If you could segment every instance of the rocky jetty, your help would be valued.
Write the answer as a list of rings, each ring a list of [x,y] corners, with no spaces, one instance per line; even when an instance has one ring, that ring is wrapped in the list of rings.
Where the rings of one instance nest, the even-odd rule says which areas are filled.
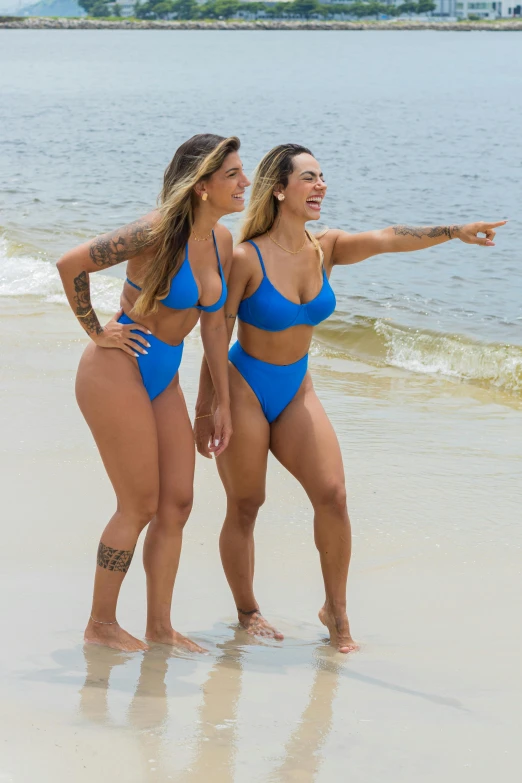
[[[245,21],[146,21],[132,21],[124,19],[114,21],[80,18],[29,17],[25,18],[7,17],[0,17],[0,28],[17,29],[113,29],[133,30],[142,29],[175,30],[357,30],[427,30],[450,31],[522,31],[522,20],[475,22],[448,22],[401,20],[370,22],[351,22],[310,20],[274,21],[265,20]]]

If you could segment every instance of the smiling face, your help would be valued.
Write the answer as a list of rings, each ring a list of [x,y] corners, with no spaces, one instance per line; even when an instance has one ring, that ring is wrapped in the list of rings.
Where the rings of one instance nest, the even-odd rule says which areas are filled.
[[[321,169],[317,161],[311,154],[302,153],[292,158],[293,170],[288,179],[288,183],[286,187],[279,186],[274,189],[274,194],[277,198],[279,194],[284,194],[284,200],[279,202],[280,209],[285,212],[290,212],[307,220],[319,220],[322,202],[325,196],[327,188]]]
[[[243,211],[245,203],[245,189],[251,184],[244,172],[238,152],[231,152],[225,159],[221,167],[207,179],[198,184],[195,192],[201,197],[205,192],[207,196],[206,203],[214,209],[225,214]]]

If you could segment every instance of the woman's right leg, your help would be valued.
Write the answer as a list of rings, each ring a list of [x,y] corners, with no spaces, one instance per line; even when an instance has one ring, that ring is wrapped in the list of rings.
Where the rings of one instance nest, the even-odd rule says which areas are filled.
[[[155,421],[151,403],[142,381],[136,362],[123,352],[89,345],[82,357],[77,375],[76,394],[79,406],[93,435],[117,498],[117,509],[104,530],[99,545],[91,616],[85,632],[85,641],[128,651],[148,649],[146,645],[126,632],[113,622],[116,618],[116,606],[121,585],[131,562],[133,553],[140,533],[156,513],[159,493],[158,447]]]
[[[227,496],[227,512],[220,538],[220,550],[223,567],[235,600],[239,621],[250,634],[283,639],[282,635],[266,622],[259,612],[259,606],[254,595],[254,528],[258,512],[265,499],[266,470],[270,435],[270,428],[256,396],[235,367],[230,365],[230,385],[232,420],[234,432],[228,447],[217,460],[217,465]]]

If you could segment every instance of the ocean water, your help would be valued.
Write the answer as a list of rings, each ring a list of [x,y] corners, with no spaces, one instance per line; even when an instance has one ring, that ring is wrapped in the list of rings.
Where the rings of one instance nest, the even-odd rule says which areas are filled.
[[[522,50],[518,36],[492,33],[385,32],[0,31],[0,89],[2,97],[0,147],[0,297],[32,297],[36,308],[48,303],[66,303],[53,263],[65,248],[135,218],[153,207],[164,169],[178,144],[197,131],[240,135],[245,168],[250,172],[264,152],[279,142],[292,141],[308,145],[321,163],[329,186],[322,224],[357,232],[396,223],[426,224],[509,218],[493,249],[453,243],[419,253],[384,256],[334,271],[333,283],[338,299],[337,313],[317,330],[314,352],[319,355],[395,367],[416,375],[443,376],[503,393],[514,402],[522,401],[522,255],[519,242],[522,163],[517,147],[522,110]],[[93,276],[94,303],[103,314],[117,307],[123,269]]]
[[[18,783],[191,781],[195,783],[310,783],[396,781],[403,783],[483,783],[520,780],[518,715],[520,711],[520,527],[522,312],[519,230],[521,165],[518,147],[522,100],[522,38],[506,33],[0,31],[0,311],[2,327],[0,474],[4,515],[0,553],[0,610],[10,641],[0,646],[0,780]],[[217,552],[225,504],[223,488],[212,461],[197,460],[194,509],[186,529],[173,606],[174,626],[207,647],[210,655],[194,657],[157,647],[142,657],[82,647],[97,537],[113,507],[113,491],[73,394],[74,373],[86,339],[67,307],[53,262],[70,245],[138,217],[153,206],[165,167],[180,141],[201,130],[240,134],[247,171],[271,145],[290,140],[308,144],[321,162],[329,185],[323,224],[358,231],[401,222],[422,223],[511,218],[492,250],[451,242],[427,252],[378,258],[333,271],[339,309],[316,333],[311,362],[315,385],[338,435],[345,465],[354,538],[348,600],[353,633],[363,646],[355,656],[340,656],[327,647],[316,615],[323,595],[309,498],[281,465],[270,459],[266,500],[256,530],[256,587],[263,611],[286,635],[282,645],[250,641],[239,629]],[[145,583],[138,555],[121,591],[120,620],[135,635],[143,634]],[[108,317],[118,305],[123,268],[92,276],[93,302]],[[190,336],[181,372],[188,408],[193,411],[201,353],[200,339]]]

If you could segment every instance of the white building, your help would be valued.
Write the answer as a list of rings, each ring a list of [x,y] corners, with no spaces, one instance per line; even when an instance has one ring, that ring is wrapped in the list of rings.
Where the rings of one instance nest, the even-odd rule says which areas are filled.
[[[465,19],[470,17],[479,17],[483,19],[491,19],[516,17],[521,15],[521,5],[517,4],[517,0],[457,0],[456,5],[456,14],[457,18]]]

